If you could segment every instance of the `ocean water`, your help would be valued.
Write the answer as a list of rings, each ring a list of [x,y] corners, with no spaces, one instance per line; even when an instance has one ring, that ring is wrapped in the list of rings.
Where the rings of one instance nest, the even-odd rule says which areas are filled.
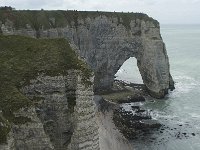
[[[167,51],[169,57],[171,73],[175,82],[176,89],[168,94],[165,99],[160,100],[152,99],[142,104],[146,109],[152,110],[151,113],[154,119],[158,120],[163,125],[162,130],[154,131],[142,139],[133,141],[133,149],[140,150],[200,150],[200,25],[161,25],[161,34],[164,41],[166,45]],[[125,62],[116,75],[118,76],[117,78],[129,82],[142,83],[142,80],[138,70],[135,58],[131,58]]]

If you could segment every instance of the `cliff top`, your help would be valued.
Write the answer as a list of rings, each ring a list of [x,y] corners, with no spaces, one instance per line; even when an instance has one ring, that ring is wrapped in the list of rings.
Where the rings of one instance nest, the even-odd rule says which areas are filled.
[[[87,67],[87,66],[83,61],[79,60],[74,50],[70,46],[67,40],[59,38],[60,39],[36,39],[27,37],[19,36],[6,36],[0,35],[0,84],[0,134],[0,143],[6,141],[6,136],[9,131],[9,127],[11,123],[16,123],[14,124],[23,123],[30,120],[26,118],[16,117],[12,114],[21,108],[33,105],[33,102],[23,95],[19,90],[23,86],[29,84],[30,79],[33,79],[40,73],[51,76],[61,75],[65,75],[69,69],[75,69],[80,70],[83,72],[85,84],[87,82],[87,78],[91,75],[91,71]]]
[[[87,17],[92,18],[94,18],[99,16],[103,16],[110,17],[110,18],[114,17],[118,18],[118,24],[122,24],[126,27],[130,27],[130,23],[132,19],[133,20],[140,19],[141,20],[153,22],[155,26],[159,26],[159,24],[157,20],[155,20],[147,15],[142,13],[135,13],[129,12],[131,13],[116,12],[112,12],[92,11],[78,11],[74,10],[74,11],[70,10],[66,11],[62,10],[50,10],[52,11],[44,10],[16,10],[4,9],[0,9],[0,20],[4,24],[7,19],[11,21],[16,29],[23,28],[28,24],[33,28],[36,30],[38,30],[42,28],[45,29],[60,27],[64,27],[68,25],[72,25],[72,21],[75,26],[78,26],[78,19],[83,19],[84,21]]]

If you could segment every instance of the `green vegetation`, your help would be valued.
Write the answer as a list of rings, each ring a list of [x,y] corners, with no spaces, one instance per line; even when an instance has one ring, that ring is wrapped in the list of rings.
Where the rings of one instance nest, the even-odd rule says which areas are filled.
[[[109,101],[117,103],[122,100],[126,100],[129,98],[127,97],[132,97],[136,95],[137,94],[132,91],[128,90],[123,90],[125,91],[120,91],[107,94],[103,95],[101,95],[103,98]]]
[[[32,105],[39,100],[35,99],[31,100],[21,93],[19,89],[23,86],[28,84],[31,78],[33,79],[40,73],[51,76],[60,75],[65,75],[69,69],[75,69],[83,71],[83,82],[92,84],[88,80],[89,76],[91,75],[91,71],[87,67],[87,66],[83,61],[79,60],[75,52],[71,48],[68,42],[64,39],[37,39],[20,36],[6,36],[0,35],[0,85],[0,109],[2,113],[0,111],[0,144],[1,143],[6,141],[5,135],[7,134],[12,123],[18,124],[23,123],[31,120],[25,117],[15,117],[13,113],[17,111],[21,108],[28,107]],[[6,126],[2,126],[3,123]]]
[[[94,18],[100,16],[106,16],[111,18],[114,17],[118,18],[118,24],[123,24],[126,28],[130,28],[130,24],[131,20],[141,19],[141,20],[154,22],[155,26],[159,26],[159,25],[158,21],[157,21],[145,14],[141,13],[133,13],[113,12],[109,12],[89,11],[75,11],[77,10],[71,11],[64,11],[60,10],[54,11],[47,11],[43,10],[39,11],[35,10],[11,10],[13,11],[1,9],[3,10],[0,10],[0,19],[4,24],[7,18],[8,19],[14,23],[14,27],[17,29],[21,28],[25,28],[28,23],[30,25],[37,31],[42,28],[45,29],[60,27],[64,27],[67,25],[71,26],[73,21],[76,28],[78,25],[78,19],[83,19],[84,21],[86,17]],[[119,21],[121,17],[122,21]]]

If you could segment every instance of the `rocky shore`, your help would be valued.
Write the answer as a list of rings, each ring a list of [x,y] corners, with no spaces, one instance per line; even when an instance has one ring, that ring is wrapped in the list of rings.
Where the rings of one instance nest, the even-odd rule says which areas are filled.
[[[161,127],[161,124],[156,120],[152,119],[150,112],[150,110],[146,110],[140,106],[140,104],[145,102],[145,96],[148,96],[147,92],[144,85],[140,84],[135,84],[131,83],[129,84],[122,81],[117,80],[116,79],[110,92],[102,93],[102,98],[100,103],[101,107],[99,107],[101,112],[104,111],[108,111],[112,110],[113,114],[112,118],[114,123],[117,128],[123,135],[126,139],[130,140],[139,138],[139,136],[143,136],[144,135],[148,132]],[[112,107],[109,106],[112,105]]]
[[[161,125],[157,120],[153,120],[150,114],[147,110],[142,109],[138,106],[132,106],[132,110],[128,111],[121,107],[119,109],[115,109],[113,117],[114,123],[127,139],[135,139],[139,136],[143,135],[150,130],[159,128]]]
[[[15,149],[34,149],[41,150],[45,149],[60,150],[60,149],[79,150],[89,149],[96,150],[103,149],[108,150],[130,150],[129,141],[126,137],[133,139],[129,134],[134,135],[135,131],[144,128],[158,127],[158,123],[152,125],[152,118],[149,114],[149,110],[140,107],[140,103],[145,101],[145,97],[149,94],[155,98],[163,98],[174,85],[173,79],[170,75],[169,64],[166,48],[160,33],[160,26],[158,21],[142,13],[74,11],[24,10],[0,9],[0,39],[1,51],[0,59],[2,63],[0,65],[0,97],[1,101],[0,110],[0,149],[4,149],[8,150]],[[114,76],[126,60],[131,57],[135,57],[144,85],[133,84],[129,84],[119,81],[114,81]],[[97,100],[98,112],[97,117],[93,100],[94,96],[94,92],[98,92],[102,100]],[[135,106],[128,110],[124,109],[127,103]],[[99,122],[97,127],[96,121],[96,117]]]
[[[99,142],[100,150],[132,150],[133,148],[133,147],[128,139],[126,139],[116,126],[113,121],[113,112],[115,108],[116,105],[105,100],[100,96],[98,95],[97,94],[94,98],[96,105],[98,109],[97,114],[97,121],[99,129]]]
[[[113,85],[112,89],[108,93],[108,91],[101,94],[101,100],[99,103],[99,112],[105,112],[105,114],[112,111],[110,118],[113,125],[112,126],[115,130],[117,132],[121,133],[121,138],[127,140],[131,147],[137,150],[143,149],[148,150],[151,148],[155,149],[157,147],[161,148],[163,144],[163,149],[165,143],[174,139],[185,140],[199,135],[200,134],[191,130],[191,124],[186,124],[178,123],[174,120],[169,118],[161,118],[155,118],[156,114],[155,110],[151,110],[143,105],[156,102],[151,98],[146,90],[145,86],[141,84],[125,83],[121,81],[116,80]],[[167,123],[167,122],[171,122],[171,126]],[[116,148],[116,150],[121,150],[119,149]]]

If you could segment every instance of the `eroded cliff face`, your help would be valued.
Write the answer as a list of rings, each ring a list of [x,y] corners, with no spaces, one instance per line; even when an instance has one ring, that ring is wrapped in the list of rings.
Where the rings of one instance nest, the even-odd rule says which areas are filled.
[[[46,149],[51,150],[82,150],[84,149],[99,150],[99,140],[98,127],[96,121],[96,113],[93,98],[93,74],[84,61],[79,58],[74,49],[76,47],[72,44],[70,45],[66,39],[35,39],[27,37],[17,36],[6,36],[0,35],[0,71],[0,129],[0,150],[34,150],[32,149],[42,150]]]
[[[169,66],[169,62],[165,46],[161,37],[160,32],[159,23],[153,19],[144,14],[136,13],[124,13],[90,12],[64,11],[54,11],[50,12],[46,11],[17,11],[11,12],[11,11],[6,14],[2,12],[1,15],[2,17],[0,25],[3,34],[14,34],[23,35],[40,38],[53,38],[62,37],[68,39],[78,47],[80,56],[86,59],[87,62],[95,72],[95,90],[100,91],[103,89],[108,89],[111,87],[114,80],[114,76],[123,63],[130,57],[135,57],[137,60],[138,67],[142,77],[143,81],[150,93],[153,97],[162,98],[167,92],[169,88],[174,88],[173,81],[170,75]]]
[[[18,111],[14,113],[16,117],[27,117],[32,121],[21,124],[13,124],[8,137],[7,144],[1,144],[0,147],[1,150],[16,150],[20,149],[29,150],[34,149],[41,150],[45,149],[52,150],[80,150],[84,149],[99,150],[99,139],[98,128],[96,123],[95,110],[93,98],[93,90],[92,86],[88,86],[84,85],[81,81],[81,76],[74,70],[69,70],[68,75],[64,76],[56,76],[52,77],[50,76],[40,75],[34,80],[29,81],[31,84],[22,88],[21,91],[24,94],[31,100],[40,99],[33,107],[23,108]],[[89,80],[93,83],[93,77]]]
[[[124,13],[90,12],[64,11],[22,11],[0,10],[0,35],[0,56],[0,102],[0,149],[4,150],[29,149],[35,149],[40,150],[44,149],[61,150],[67,149],[72,150],[80,150],[85,149],[97,150],[105,144],[99,145],[99,137],[98,128],[96,122],[95,108],[93,98],[93,81],[96,91],[108,89],[111,87],[114,80],[114,76],[123,63],[130,57],[135,57],[144,83],[152,96],[159,98],[163,97],[167,92],[169,88],[173,88],[174,84],[169,71],[169,62],[166,50],[160,34],[159,23],[151,18],[144,14]],[[77,57],[76,52],[84,59],[94,71],[94,79],[86,64]],[[118,143],[118,148],[123,146]],[[14,36],[2,36],[4,35],[16,35]],[[100,128],[100,131],[105,128]],[[24,37],[28,36],[33,38]]]

